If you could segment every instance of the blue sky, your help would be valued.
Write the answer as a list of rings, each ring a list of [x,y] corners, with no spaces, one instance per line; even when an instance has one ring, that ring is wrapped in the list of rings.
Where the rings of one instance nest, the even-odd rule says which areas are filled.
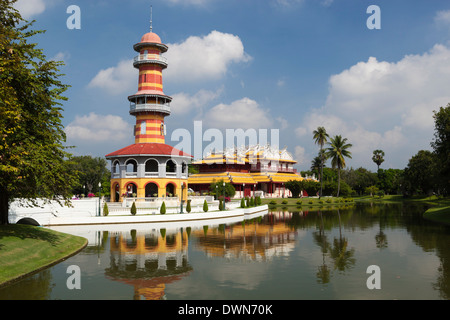
[[[434,127],[432,111],[450,103],[450,2],[443,0],[227,0],[135,0],[129,1],[19,0],[17,6],[25,18],[37,20],[33,28],[46,30],[45,34],[36,36],[35,40],[48,57],[65,61],[63,82],[72,86],[65,94],[70,100],[64,104],[64,121],[69,145],[77,146],[71,152],[78,155],[102,156],[135,142],[132,132],[135,118],[129,115],[129,103],[126,97],[137,92],[137,71],[130,62],[137,53],[132,48],[149,29],[150,4],[153,8],[153,29],[170,48],[166,54],[170,66],[163,72],[164,92],[173,97],[172,113],[166,120],[168,132],[165,142],[177,147],[178,141],[170,141],[173,130],[183,128],[194,134],[194,121],[202,121],[203,130],[215,127],[225,133],[225,129],[278,129],[280,148],[286,146],[298,162],[297,169],[308,170],[319,149],[312,140],[312,130],[323,125],[331,136],[339,134],[353,143],[352,156],[346,163],[351,168],[365,167],[375,172],[376,166],[371,160],[373,149],[383,149],[386,154],[382,168],[403,168],[418,150],[430,148]],[[71,14],[65,13],[69,5],[77,5],[81,11],[81,29],[67,29],[66,22]],[[365,23],[371,15],[366,12],[370,4],[380,7],[381,29],[369,29]],[[203,142],[205,151],[210,142]]]

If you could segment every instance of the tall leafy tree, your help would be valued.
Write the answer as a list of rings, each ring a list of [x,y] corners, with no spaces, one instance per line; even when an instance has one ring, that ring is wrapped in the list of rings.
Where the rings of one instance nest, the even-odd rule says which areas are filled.
[[[35,43],[29,42],[30,38],[44,31],[30,30],[32,23],[25,21],[13,6],[16,1],[0,0],[0,224],[8,224],[9,203],[16,198],[28,199],[30,204],[36,203],[32,199],[41,198],[53,198],[69,200],[71,187],[74,183],[75,173],[69,169],[68,161],[69,153],[64,145],[66,137],[62,123],[62,102],[68,99],[62,96],[68,86],[61,83],[58,69],[63,63],[54,61],[47,61],[42,49],[38,49]]]
[[[323,147],[327,141],[327,138],[329,138],[329,136],[326,131],[327,130],[323,127],[318,127],[317,129],[313,131],[313,138],[316,144],[318,144],[320,147],[319,157],[321,158],[321,162],[320,167],[321,168],[320,175],[320,179],[321,185],[320,189],[319,198],[322,196],[323,184],[322,180],[323,174],[323,167],[326,155],[323,151]]]
[[[435,128],[434,139],[431,143],[432,148],[433,148],[437,158],[438,164],[438,183],[442,191],[447,194],[450,192],[449,188],[450,184],[450,103],[445,107],[440,107],[439,111],[435,111],[433,116],[435,123]]]
[[[373,152],[372,161],[377,164],[377,169],[379,170],[380,165],[384,162],[384,157],[385,155],[384,151],[380,150],[374,150]]]
[[[352,147],[352,144],[347,143],[348,138],[342,138],[340,134],[330,139],[329,146],[326,153],[331,160],[332,168],[338,168],[338,183],[337,196],[339,196],[340,184],[340,173],[341,169],[345,168],[346,166],[345,158],[351,158],[351,153],[348,149]]]
[[[73,193],[76,194],[96,192],[98,191],[98,185],[101,181],[102,187],[102,194],[105,194],[105,191],[109,191],[108,188],[104,188],[107,183],[109,188],[110,173],[106,166],[107,164],[106,160],[102,158],[98,157],[86,156],[75,156],[70,159],[72,163],[72,169],[79,172],[79,177],[77,183],[73,188]]]
[[[436,174],[436,155],[428,150],[421,150],[410,159],[407,166],[404,171],[404,177],[407,184],[406,189],[412,193],[427,194],[431,192],[435,189]]]

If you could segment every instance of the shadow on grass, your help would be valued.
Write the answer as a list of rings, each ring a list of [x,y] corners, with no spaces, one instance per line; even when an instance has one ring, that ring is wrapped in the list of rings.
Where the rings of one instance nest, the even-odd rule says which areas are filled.
[[[32,226],[26,225],[22,225],[13,224],[9,225],[0,226],[0,251],[3,246],[1,242],[3,238],[17,238],[22,240],[29,239],[39,240],[48,242],[54,246],[59,242],[60,238],[59,236],[41,227]]]

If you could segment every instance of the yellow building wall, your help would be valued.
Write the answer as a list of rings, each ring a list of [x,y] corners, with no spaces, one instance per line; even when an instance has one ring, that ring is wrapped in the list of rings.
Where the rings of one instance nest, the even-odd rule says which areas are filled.
[[[166,188],[167,184],[172,183],[175,185],[175,194],[172,196],[176,196],[180,197],[182,190],[181,186],[183,182],[185,185],[183,192],[183,200],[187,199],[188,179],[168,178],[117,178],[115,179],[111,179],[111,201],[114,201],[116,184],[119,184],[119,193],[120,197],[119,201],[122,201],[123,199],[122,195],[126,193],[128,184],[133,183],[137,186],[137,198],[145,198],[145,186],[149,183],[154,183],[158,185],[158,197],[166,197]]]

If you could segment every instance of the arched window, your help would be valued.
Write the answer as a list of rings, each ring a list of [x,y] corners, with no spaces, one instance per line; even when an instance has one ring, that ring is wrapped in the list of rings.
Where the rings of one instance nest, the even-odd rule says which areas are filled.
[[[145,164],[145,172],[148,173],[158,173],[158,169],[159,163],[154,159],[149,159]]]
[[[136,196],[137,192],[137,186],[133,183],[129,183],[126,188],[126,193],[128,197],[131,197]]]
[[[176,171],[176,163],[172,160],[168,160],[166,164],[166,173],[175,173]]]
[[[175,196],[175,191],[176,189],[174,184],[172,183],[168,183],[166,186],[166,196],[171,197]]]
[[[137,174],[137,164],[136,160],[132,159],[130,159],[126,161],[126,173],[129,174]]]
[[[158,188],[157,184],[153,183],[148,183],[145,187],[145,197],[158,197]]]
[[[120,172],[120,165],[118,160],[117,160],[115,161],[114,162],[112,168],[113,175],[114,174],[119,174]]]

